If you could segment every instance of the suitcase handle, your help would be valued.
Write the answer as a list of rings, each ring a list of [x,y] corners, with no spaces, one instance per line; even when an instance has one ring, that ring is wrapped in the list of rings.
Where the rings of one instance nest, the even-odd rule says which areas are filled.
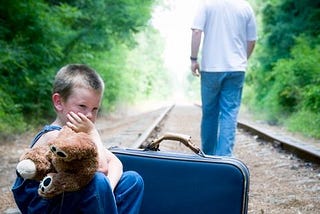
[[[145,150],[159,151],[159,147],[161,142],[164,140],[171,140],[178,141],[182,143],[187,147],[193,151],[195,153],[203,157],[205,157],[205,155],[198,146],[191,142],[191,136],[182,134],[174,133],[165,133],[163,136],[154,140],[146,146]]]

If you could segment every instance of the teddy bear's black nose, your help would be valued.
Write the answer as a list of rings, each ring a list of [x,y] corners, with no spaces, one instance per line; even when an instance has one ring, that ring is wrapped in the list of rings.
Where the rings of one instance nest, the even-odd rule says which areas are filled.
[[[56,147],[52,146],[50,148],[52,152],[56,152]]]

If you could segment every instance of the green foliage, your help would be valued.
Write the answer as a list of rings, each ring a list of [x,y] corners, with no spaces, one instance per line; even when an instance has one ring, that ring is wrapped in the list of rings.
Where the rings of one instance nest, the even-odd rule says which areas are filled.
[[[302,1],[287,0],[277,1],[268,0],[263,3],[262,18],[262,31],[255,55],[253,65],[248,73],[246,82],[250,90],[250,98],[246,97],[246,101],[251,104],[251,108],[265,115],[270,122],[288,124],[292,127],[295,122],[304,115],[319,115],[320,105],[320,98],[319,94],[320,90],[320,39],[319,35],[320,31],[320,1]],[[318,116],[303,118],[295,128],[304,126],[304,124],[311,128],[308,134],[314,136],[319,127],[315,126],[310,127],[308,123],[313,124],[312,120],[318,118]]]
[[[301,1],[289,0],[285,0],[281,1],[275,1],[276,3],[269,1],[264,7],[262,12],[263,18],[262,17],[263,31],[264,35],[262,41],[265,46],[265,54],[263,59],[267,60],[264,64],[268,65],[281,58],[289,57],[289,50],[295,44],[294,39],[302,33],[307,36],[314,37],[318,35],[320,30],[320,24],[318,20],[320,19],[320,2],[312,0]]]
[[[0,34],[0,78],[1,84],[0,88],[5,94],[10,95],[13,102],[20,107],[21,113],[27,115],[33,113],[35,117],[41,116],[41,112],[44,106],[50,106],[46,99],[42,100],[43,97],[47,97],[51,89],[46,85],[50,82],[48,77],[53,73],[48,72],[49,65],[55,62],[59,57],[59,51],[56,47],[56,43],[54,39],[57,36],[51,26],[53,20],[49,13],[46,13],[44,4],[40,1],[29,1],[25,2],[17,1],[8,1],[0,6],[0,22],[2,30]]]
[[[150,27],[136,35],[135,39],[138,44],[132,49],[125,45],[122,45],[121,48],[113,49],[103,54],[92,62],[102,75],[106,85],[104,104],[104,108],[112,109],[114,105],[119,102],[124,101],[128,103],[132,103],[144,99],[164,97],[168,94],[171,86],[171,83],[163,63],[162,54],[163,50],[162,39],[156,31]]]
[[[300,132],[306,136],[315,138],[320,139],[320,131],[319,133],[320,127],[320,114],[317,112],[311,112],[302,110],[293,115],[285,121],[286,128],[287,126],[290,131],[296,132]]]
[[[135,34],[145,29],[151,16],[153,0],[121,0],[117,1],[109,0],[30,0],[26,1],[12,0],[8,1],[0,0],[0,82],[1,100],[0,118],[7,114],[9,108],[16,111],[10,113],[17,120],[11,120],[23,123],[23,121],[42,123],[44,119],[53,117],[54,113],[51,104],[51,85],[55,72],[66,63],[83,63],[88,64],[95,68],[107,79],[108,91],[106,95],[106,103],[112,105],[118,98],[120,93],[123,75],[118,75],[121,71],[129,49],[134,48],[137,44],[135,40]],[[0,129],[1,133],[8,126],[13,123],[3,123]],[[107,58],[112,60],[100,61]]]
[[[1,96],[0,103],[0,128],[1,132],[0,137],[2,137],[12,133],[17,132],[24,131],[26,127],[26,123],[23,120],[23,118],[20,111],[20,106],[16,105],[13,101],[10,96],[9,96],[0,89],[0,98]]]
[[[129,53],[126,62],[126,74],[131,80],[131,84],[128,85],[128,91],[134,90],[133,96],[134,100],[139,100],[147,98],[162,98],[168,95],[172,86],[173,82],[169,79],[169,75],[163,63],[163,57],[164,47],[163,40],[158,33],[158,32],[151,28],[147,28],[145,31],[137,35],[137,41],[139,45]],[[130,75],[128,74],[133,73]]]
[[[297,40],[297,44],[293,48],[291,52],[291,57],[287,59],[282,59],[278,60],[274,67],[272,72],[274,76],[275,82],[274,86],[278,97],[274,101],[278,100],[283,112],[288,112],[292,111],[295,112],[301,109],[315,112],[320,109],[320,100],[318,92],[320,89],[320,44],[314,48],[311,48],[306,39],[301,37]]]

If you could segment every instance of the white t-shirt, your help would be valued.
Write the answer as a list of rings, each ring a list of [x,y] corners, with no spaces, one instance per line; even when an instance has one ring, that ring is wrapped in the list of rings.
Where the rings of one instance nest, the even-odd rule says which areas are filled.
[[[193,24],[191,28],[203,31],[204,35],[202,49],[202,53],[201,70],[210,72],[225,71],[245,71],[247,66],[247,41],[254,41],[257,39],[256,24],[253,10],[247,1],[243,0],[203,0],[200,4],[195,16]]]

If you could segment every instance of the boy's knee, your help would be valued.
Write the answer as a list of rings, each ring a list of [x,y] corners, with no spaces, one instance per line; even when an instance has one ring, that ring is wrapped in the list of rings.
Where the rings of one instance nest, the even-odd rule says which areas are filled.
[[[118,189],[116,190],[123,193],[126,192],[143,192],[144,186],[144,182],[142,177],[141,176],[141,175],[134,171],[125,171],[122,176],[116,189]]]
[[[132,184],[132,186],[142,187],[144,186],[144,182],[142,177],[141,176],[141,175],[134,171],[127,171],[123,173],[123,177],[125,181]]]
[[[111,191],[112,192],[109,182],[108,178],[102,173],[100,172],[96,172],[94,175],[94,176],[90,182],[87,187],[90,192],[90,190],[94,191],[105,192]]]

